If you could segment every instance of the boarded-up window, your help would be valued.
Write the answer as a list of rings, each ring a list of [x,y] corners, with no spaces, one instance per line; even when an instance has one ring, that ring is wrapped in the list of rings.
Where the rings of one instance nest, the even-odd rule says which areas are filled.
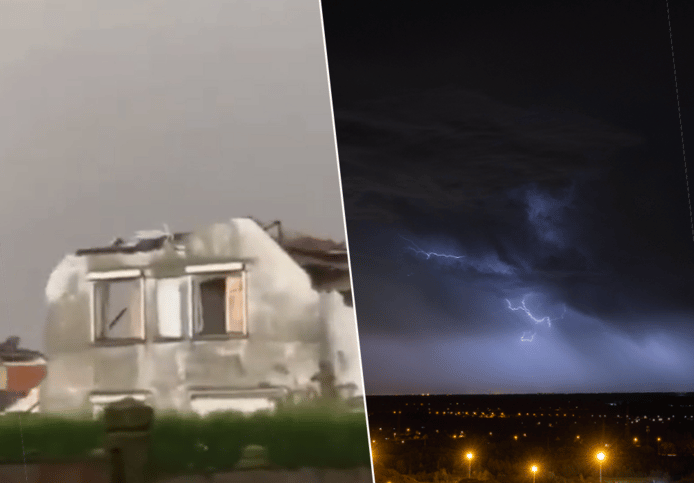
[[[140,278],[124,279],[102,280],[94,283],[95,335],[97,340],[112,339],[144,339],[143,301],[142,294],[142,282]]]
[[[246,318],[245,287],[243,274],[239,272],[228,276],[209,276],[199,281],[199,300],[197,314],[194,327],[195,336],[215,336],[231,334],[246,335]]]
[[[157,303],[158,325],[158,333],[159,337],[168,338],[181,338],[183,334],[182,331],[182,281],[179,279],[162,279],[157,281]]]
[[[245,333],[246,311],[244,283],[244,279],[241,275],[227,277],[226,282],[227,318],[227,330],[231,333]]]

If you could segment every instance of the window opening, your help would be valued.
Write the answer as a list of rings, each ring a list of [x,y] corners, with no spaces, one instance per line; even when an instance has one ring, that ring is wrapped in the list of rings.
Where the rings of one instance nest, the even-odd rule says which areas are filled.
[[[203,337],[208,336],[221,336],[230,334],[245,335],[246,331],[246,319],[245,286],[243,274],[238,273],[227,276],[218,276],[210,277],[199,282],[199,292],[198,315],[195,322],[194,335]]]
[[[94,289],[95,315],[95,332],[97,340],[144,338],[143,304],[141,278],[125,279],[102,280],[95,282]]]

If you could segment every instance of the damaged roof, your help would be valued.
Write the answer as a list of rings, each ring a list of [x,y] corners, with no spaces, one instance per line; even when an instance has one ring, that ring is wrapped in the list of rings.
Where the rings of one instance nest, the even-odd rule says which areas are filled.
[[[179,233],[169,234],[162,232],[139,232],[131,241],[126,241],[121,238],[116,238],[110,246],[81,249],[76,250],[76,255],[80,256],[85,255],[107,254],[120,253],[129,254],[157,250],[163,248],[165,242],[168,238],[175,244],[181,244],[185,242],[190,233]]]
[[[277,233],[273,238],[295,261],[310,274],[315,286],[332,285],[339,279],[349,276],[349,262],[345,243],[298,234],[287,236],[283,233],[281,222],[277,221],[264,225],[253,218],[249,217],[266,231],[276,227]],[[147,231],[136,233],[135,237],[128,241],[118,237],[110,246],[80,249],[75,252],[77,256],[121,253],[130,254],[158,250],[162,249],[168,239],[175,245],[185,245],[191,233],[183,232],[170,234],[164,231]]]
[[[344,243],[337,243],[331,240],[319,239],[305,236],[289,240],[285,240],[282,246],[289,255],[301,266],[314,265],[328,267],[339,270],[349,270],[347,251]]]

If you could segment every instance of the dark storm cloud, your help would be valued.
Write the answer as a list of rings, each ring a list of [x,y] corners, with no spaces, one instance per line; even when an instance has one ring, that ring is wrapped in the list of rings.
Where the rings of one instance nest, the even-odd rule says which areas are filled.
[[[508,204],[505,192],[531,182],[549,190],[566,187],[577,174],[591,175],[599,171],[614,150],[638,144],[640,140],[633,135],[588,117],[539,106],[524,108],[506,105],[487,96],[461,90],[439,90],[414,92],[367,103],[351,110],[335,111],[346,207],[351,219],[399,220],[406,223],[415,212],[428,216],[445,217],[452,213],[483,211],[503,212]]]
[[[688,7],[672,5],[669,20],[665,6],[612,4],[604,2],[553,3],[539,8],[501,2],[454,2],[441,8],[373,8],[367,16],[354,3],[326,4],[326,30],[365,382],[369,394],[397,393],[675,391],[691,387],[692,376],[686,368],[694,366],[692,241],[681,145],[687,139],[686,106],[691,104],[690,62],[679,50],[688,44]],[[677,53],[677,72],[684,133],[680,129],[673,82],[671,38]]]
[[[498,316],[498,302],[511,294],[539,292],[550,307],[565,303],[573,313],[606,320],[605,325],[627,330],[646,330],[662,312],[692,307],[683,280],[691,280],[691,274],[659,253],[643,253],[638,232],[626,234],[621,217],[628,216],[614,209],[601,193],[622,188],[604,183],[609,172],[618,170],[626,155],[618,150],[641,144],[639,137],[586,116],[536,106],[526,109],[505,105],[486,96],[469,92],[436,90],[377,100],[336,116],[345,201],[354,263],[355,293],[363,315],[373,313],[369,294],[379,293],[400,312],[417,316],[380,316],[362,324],[365,330],[433,331],[461,327],[473,332],[508,330],[508,315]],[[431,256],[428,252],[453,255],[457,258]],[[470,294],[471,288],[488,295]],[[369,229],[359,230],[368,221]]]

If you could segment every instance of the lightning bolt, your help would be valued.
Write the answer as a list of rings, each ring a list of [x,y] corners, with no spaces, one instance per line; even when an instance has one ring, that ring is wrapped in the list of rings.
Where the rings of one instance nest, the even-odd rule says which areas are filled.
[[[547,323],[547,327],[551,327],[553,319],[548,316],[540,318],[535,317],[527,307],[526,305],[526,301],[530,294],[526,294],[521,301],[521,305],[517,307],[513,307],[510,301],[507,298],[506,300],[509,310],[516,311],[520,310],[526,313],[526,314],[536,325],[542,323]],[[524,332],[521,337],[521,341],[526,342],[532,342],[535,334],[533,331],[530,335],[528,339],[527,335],[531,332]],[[562,315],[553,320],[559,320],[563,318],[566,312],[566,307],[564,304]]]
[[[506,301],[510,310],[515,311],[521,310],[525,312],[536,324],[547,322],[549,328],[551,325],[551,320],[549,316],[546,316],[540,319],[534,317],[530,311],[526,306],[526,300],[528,296],[527,294],[523,299],[519,307],[513,307],[507,298]]]
[[[428,252],[423,250],[415,243],[411,240],[400,235],[400,237],[409,242],[412,246],[407,247],[407,249],[411,250],[416,253],[422,255],[426,257],[426,259],[431,259],[431,257],[435,257],[455,259],[462,259],[466,257],[462,256],[433,252]]]
[[[524,332],[522,336],[521,337],[521,341],[524,342],[532,342],[535,335],[535,333]],[[530,334],[528,339],[526,334]]]

